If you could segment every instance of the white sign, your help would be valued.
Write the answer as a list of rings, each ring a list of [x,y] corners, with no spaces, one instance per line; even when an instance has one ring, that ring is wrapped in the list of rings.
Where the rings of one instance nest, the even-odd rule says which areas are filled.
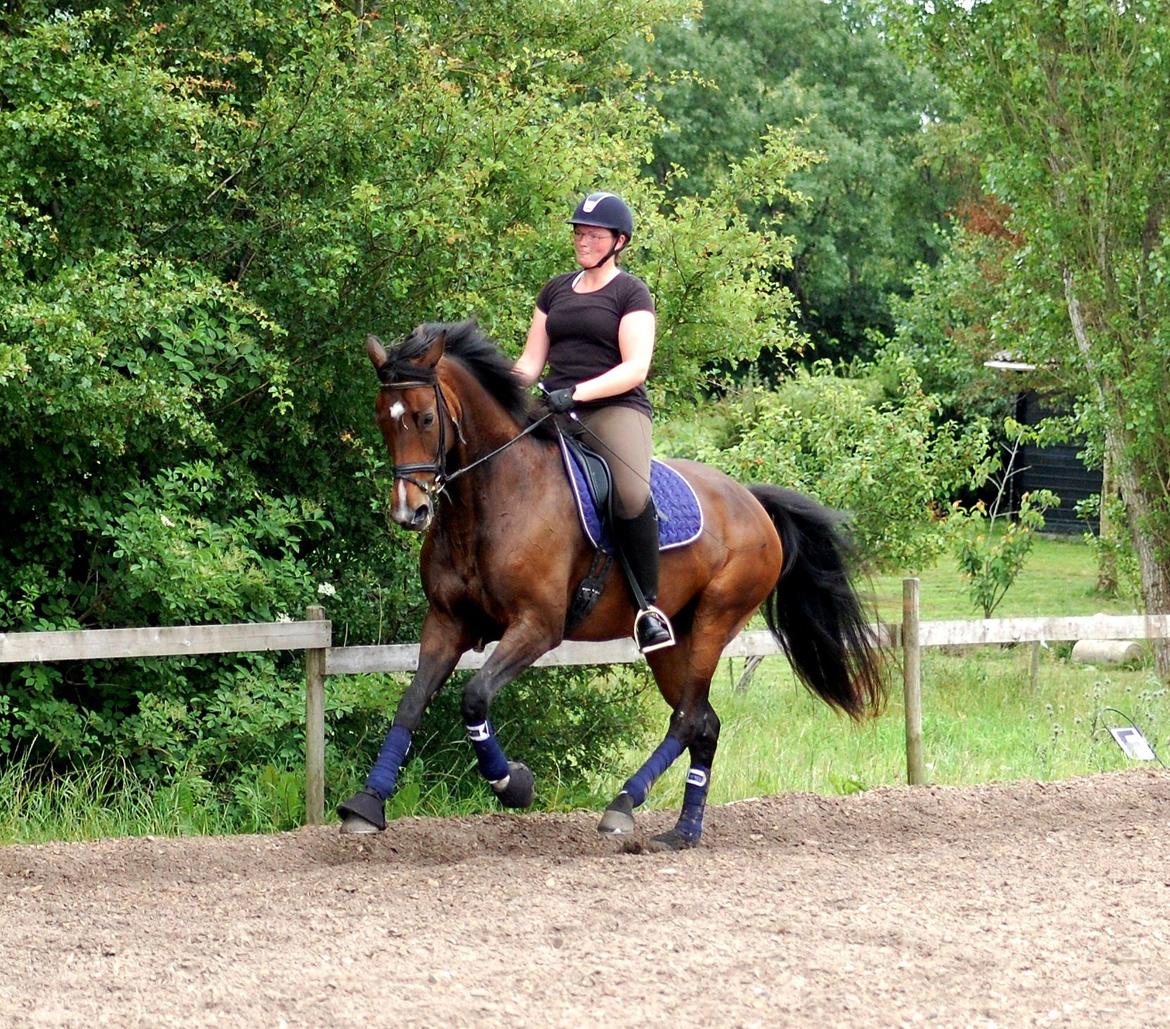
[[[1117,728],[1108,727],[1110,733],[1118,745],[1130,759],[1146,761],[1156,760],[1156,756],[1152,748],[1140,730],[1133,726]]]

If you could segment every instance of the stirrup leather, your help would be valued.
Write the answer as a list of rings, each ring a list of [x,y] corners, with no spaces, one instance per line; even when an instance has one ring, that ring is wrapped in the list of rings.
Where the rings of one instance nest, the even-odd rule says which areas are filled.
[[[675,645],[676,641],[673,627],[669,619],[662,610],[653,605],[649,605],[639,611],[635,618],[634,625],[633,638],[638,645],[640,653],[645,654]],[[643,619],[650,616],[656,616],[665,628],[669,638],[664,641],[642,646],[639,637],[639,628]]]

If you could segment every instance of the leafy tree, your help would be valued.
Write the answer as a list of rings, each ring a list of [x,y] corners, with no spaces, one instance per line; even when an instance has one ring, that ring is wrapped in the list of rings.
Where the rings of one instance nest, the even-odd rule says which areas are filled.
[[[771,126],[792,130],[801,144],[821,158],[790,178],[791,192],[761,209],[785,214],[785,230],[796,240],[790,265],[777,260],[772,268],[797,298],[802,328],[810,335],[817,356],[851,356],[871,353],[867,330],[891,328],[886,294],[901,291],[916,262],[933,263],[944,246],[938,227],[955,195],[949,164],[928,158],[926,129],[945,107],[945,99],[927,70],[908,66],[887,42],[867,3],[855,0],[707,0],[702,15],[656,31],[653,42],[644,46],[659,81],[659,107],[669,124],[655,141],[652,166],[655,177],[675,195],[707,196],[718,185],[729,161],[741,160]]]
[[[1170,21],[1156,0],[1081,0],[961,3],[944,0],[928,7],[902,9],[916,43],[955,90],[972,121],[973,142],[983,161],[988,187],[1012,207],[1011,228],[1026,240],[1005,290],[1005,317],[1031,328],[1026,339],[1034,363],[1054,361],[1088,402],[1084,411],[1098,423],[1121,493],[1141,571],[1143,601],[1148,612],[1170,611],[1170,444],[1166,354],[1170,301],[1165,285],[1169,254],[1165,223],[1170,194],[1166,163],[1170,85],[1164,66],[1170,51]],[[1159,673],[1170,677],[1170,647],[1156,647]],[[1057,314],[1064,324],[1050,332]]]
[[[1015,461],[1030,430],[1009,420],[1007,428],[1013,436],[1006,468],[989,476],[996,489],[990,503],[980,499],[966,508],[959,502],[953,504],[949,519],[955,530],[955,552],[960,573],[966,580],[972,603],[988,620],[1019,575],[1034,544],[1036,535],[1044,529],[1046,511],[1059,505],[1061,499],[1050,490],[1024,491],[1015,510],[1007,509],[1011,478],[1019,472]]]
[[[880,344],[880,352],[907,356],[922,379],[923,389],[940,400],[942,420],[964,421],[977,414],[1000,422],[1015,412],[1015,394],[1025,388],[1051,389],[1051,376],[1039,371],[1026,378],[1005,379],[1003,373],[986,367],[985,362],[1002,354],[1014,355],[1017,339],[1000,334],[996,322],[1002,307],[1003,285],[1018,243],[1003,233],[1001,207],[985,198],[976,205],[962,205],[961,220],[950,235],[948,249],[934,265],[920,264],[908,280],[909,296],[891,298],[894,332]]]

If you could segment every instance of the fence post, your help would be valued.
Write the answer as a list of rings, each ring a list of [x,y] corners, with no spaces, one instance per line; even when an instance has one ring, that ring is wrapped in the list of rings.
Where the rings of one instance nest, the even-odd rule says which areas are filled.
[[[908,578],[903,580],[903,615],[901,631],[903,654],[903,672],[907,773],[907,782],[913,786],[926,783],[923,753],[921,687],[921,652],[919,638],[919,578]]]
[[[324,823],[324,691],[325,649],[312,649],[305,652],[306,679],[306,723],[305,746],[306,782],[305,804],[307,825],[316,825]],[[306,610],[306,619],[311,620],[323,620],[325,616],[324,608],[319,605],[311,605]]]

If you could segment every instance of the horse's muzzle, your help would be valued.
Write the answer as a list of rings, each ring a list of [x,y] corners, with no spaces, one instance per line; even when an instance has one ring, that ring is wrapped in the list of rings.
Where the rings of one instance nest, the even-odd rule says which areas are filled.
[[[395,507],[392,517],[397,524],[408,530],[422,532],[428,528],[433,518],[433,509],[430,503],[426,502],[413,509]]]
[[[390,509],[390,516],[397,525],[412,531],[424,531],[429,527],[434,515],[434,500],[429,491],[419,483],[400,479],[397,483]]]

